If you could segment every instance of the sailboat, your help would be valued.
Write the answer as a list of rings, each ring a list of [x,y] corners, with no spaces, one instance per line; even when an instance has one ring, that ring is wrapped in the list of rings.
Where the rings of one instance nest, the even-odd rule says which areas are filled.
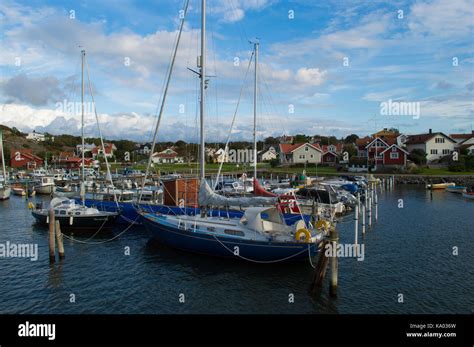
[[[305,259],[316,254],[324,234],[302,218],[292,226],[286,224],[282,214],[276,207],[277,199],[270,197],[254,197],[230,198],[219,195],[210,188],[205,178],[205,140],[204,135],[205,105],[206,61],[205,29],[206,17],[206,1],[202,0],[201,25],[201,52],[198,65],[200,81],[200,163],[199,215],[170,215],[153,213],[146,211],[141,212],[142,222],[155,238],[165,245],[190,252],[212,256],[225,257],[268,263]],[[252,206],[246,209],[241,218],[235,218],[217,217],[208,212],[209,208],[216,206],[220,207],[241,206],[245,204]],[[170,79],[173,65],[170,66],[167,85]],[[166,87],[162,102],[166,101]],[[179,44],[178,36],[174,57]],[[184,21],[183,17],[181,24],[180,35]]]
[[[82,93],[81,97],[82,107],[81,123],[82,127],[82,163],[81,202],[79,205],[74,199],[64,198],[56,198],[52,199],[48,208],[43,208],[40,203],[32,212],[33,217],[41,224],[47,224],[49,221],[49,211],[53,208],[55,217],[59,221],[61,226],[67,228],[101,229],[111,226],[119,215],[119,212],[99,211],[97,208],[85,206],[85,189],[84,185],[85,177],[85,159],[84,155],[85,151],[84,132],[84,68],[85,50],[81,50],[82,66]]]
[[[8,177],[6,169],[5,162],[3,146],[3,132],[1,128],[0,131],[0,152],[2,159],[2,174],[0,177],[0,200],[4,200],[9,199],[11,192],[11,188],[8,182]]]

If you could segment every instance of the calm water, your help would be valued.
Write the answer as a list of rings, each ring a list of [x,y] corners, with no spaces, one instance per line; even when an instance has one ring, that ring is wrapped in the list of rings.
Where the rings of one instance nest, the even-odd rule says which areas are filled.
[[[98,245],[85,245],[65,240],[66,259],[60,264],[49,266],[47,229],[35,225],[24,199],[14,196],[8,201],[0,202],[0,243],[38,243],[40,257],[36,262],[23,258],[0,258],[0,313],[474,313],[474,202],[465,200],[461,196],[441,191],[432,194],[420,188],[398,186],[394,192],[382,193],[379,200],[379,222],[365,235],[365,260],[360,262],[353,258],[339,259],[339,297],[333,300],[328,297],[327,281],[319,298],[313,299],[308,296],[307,289],[313,270],[308,262],[283,265],[257,265],[192,255],[166,248],[150,240],[150,235],[140,227],[130,230],[114,241]],[[341,242],[354,242],[352,215],[339,225]],[[459,256],[452,256],[453,245],[459,247]],[[288,303],[288,293],[294,293],[295,303]],[[397,303],[398,293],[404,294],[404,303]],[[69,303],[70,293],[75,293],[76,303]],[[179,293],[185,293],[185,304],[179,302]],[[398,200],[403,198],[404,208],[397,208]],[[125,246],[130,247],[130,256],[124,255]],[[123,230],[122,225],[115,232]]]

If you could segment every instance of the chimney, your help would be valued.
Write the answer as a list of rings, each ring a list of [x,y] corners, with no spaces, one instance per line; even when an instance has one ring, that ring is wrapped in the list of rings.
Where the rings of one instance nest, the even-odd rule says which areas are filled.
[[[429,132],[429,134],[432,134],[432,129],[430,127]]]

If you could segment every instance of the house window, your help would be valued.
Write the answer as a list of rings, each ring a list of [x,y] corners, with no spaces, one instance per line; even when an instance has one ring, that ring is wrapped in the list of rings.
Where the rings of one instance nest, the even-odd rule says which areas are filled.
[[[299,155],[299,159],[305,159],[305,155]]]
[[[399,159],[399,153],[397,152],[394,152],[390,153],[390,159]]]
[[[312,154],[311,153],[310,158],[314,158],[314,155]]]
[[[450,154],[450,150],[448,149],[443,149],[443,152],[441,152],[445,155]]]
[[[430,154],[438,154],[438,150],[436,149],[431,149],[430,152]]]
[[[445,143],[445,138],[435,138],[435,143]]]
[[[309,151],[309,147],[306,146],[305,149],[305,151]]]
[[[397,148],[396,147],[392,147],[392,152],[397,152]]]

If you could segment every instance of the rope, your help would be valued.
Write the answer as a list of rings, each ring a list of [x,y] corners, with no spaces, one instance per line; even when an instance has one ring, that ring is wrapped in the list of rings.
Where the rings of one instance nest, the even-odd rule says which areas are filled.
[[[239,254],[236,254],[231,250],[214,235],[213,234],[214,239],[219,242],[222,246],[232,254],[244,260],[256,263],[267,263],[265,264],[276,263],[281,262],[295,257],[301,254],[307,250],[303,250],[297,253],[282,259],[267,261],[260,261],[244,257]],[[308,243],[308,252],[310,256],[310,246]]]
[[[91,244],[89,245],[96,244],[103,244],[114,240],[119,237],[131,228],[139,217],[138,215],[137,217],[133,222],[133,223],[128,226],[122,232],[115,236],[110,239],[102,241],[94,242],[87,242],[88,238],[86,241],[74,239],[75,238],[69,237],[69,236],[62,233],[63,236],[70,240],[74,242],[85,244]]]

